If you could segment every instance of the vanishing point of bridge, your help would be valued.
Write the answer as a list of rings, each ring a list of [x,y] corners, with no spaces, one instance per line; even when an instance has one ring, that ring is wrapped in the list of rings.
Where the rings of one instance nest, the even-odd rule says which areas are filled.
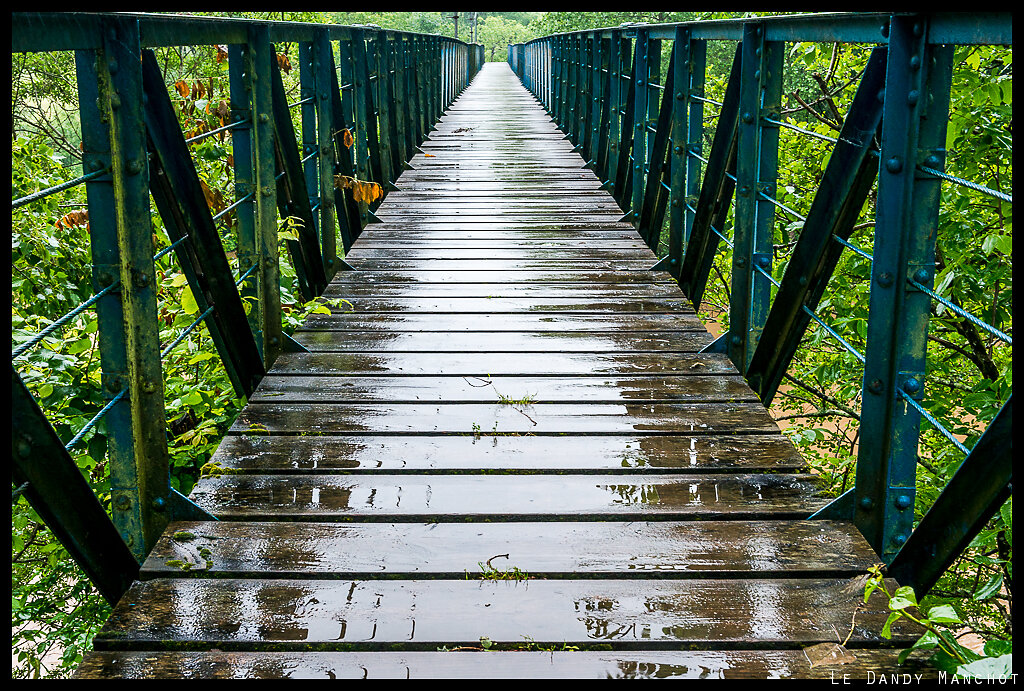
[[[78,677],[363,676],[572,676],[813,677],[895,670],[898,650],[916,639],[913,630],[894,625],[892,641],[879,638],[888,611],[879,591],[865,605],[862,576],[881,558],[850,516],[806,520],[831,503],[745,378],[697,317],[673,270],[654,253],[603,180],[507,63],[475,64],[473,77],[406,162],[397,160],[386,199],[345,245],[341,269],[320,291],[331,313],[311,315],[265,371],[189,498],[195,507],[172,516],[78,670]],[[804,649],[846,642],[821,661]],[[923,660],[914,657],[898,671],[922,672]],[[521,52],[512,65],[523,74]]]

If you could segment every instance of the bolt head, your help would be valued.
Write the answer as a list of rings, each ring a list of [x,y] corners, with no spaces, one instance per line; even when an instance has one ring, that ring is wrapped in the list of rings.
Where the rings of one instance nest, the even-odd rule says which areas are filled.
[[[162,497],[158,497],[153,500],[153,508],[158,511],[163,511],[166,507],[166,500]]]
[[[873,500],[869,497],[863,497],[859,502],[859,507],[863,510],[871,510],[873,506]]]
[[[896,498],[895,502],[895,506],[899,509],[903,510],[908,508],[912,505],[912,501],[909,495],[901,495]]]
[[[918,392],[921,388],[920,383],[918,379],[913,377],[908,379],[904,383],[903,388],[907,393],[914,394]]]
[[[870,393],[875,394],[880,394],[884,388],[884,384],[881,380],[876,378],[868,384],[868,389]]]
[[[883,272],[879,274],[877,280],[878,284],[883,287],[889,287],[893,284],[894,276],[889,272]]]
[[[895,174],[901,172],[903,165],[901,159],[895,156],[888,159],[885,164],[886,170],[891,173]]]
[[[930,272],[926,269],[919,269],[914,275],[914,280],[920,283],[925,284],[930,278]]]

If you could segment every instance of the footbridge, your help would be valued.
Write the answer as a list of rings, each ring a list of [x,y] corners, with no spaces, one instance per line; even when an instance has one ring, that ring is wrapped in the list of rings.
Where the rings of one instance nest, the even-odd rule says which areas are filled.
[[[944,167],[954,45],[1012,43],[1009,15],[839,14],[621,27],[552,36],[509,48],[509,62],[483,63],[483,48],[443,37],[356,27],[126,14],[14,13],[13,51],[74,51],[81,116],[83,167],[77,180],[15,199],[15,210],[77,183],[86,186],[95,295],[69,317],[52,316],[41,337],[16,343],[12,367],[14,498],[28,500],[114,607],[77,677],[818,677],[875,672],[936,674],[921,654],[898,666],[897,656],[923,633],[904,619],[882,636],[890,610],[881,588],[864,599],[868,569],[884,563],[888,587],[911,586],[922,598],[1011,494],[1011,397],[972,446],[947,431],[962,460],[949,483],[915,521],[919,434],[940,421],[926,407],[928,327],[936,303],[965,313],[935,286],[935,247],[941,190],[964,181]],[[845,493],[833,497],[768,411],[794,355],[817,324],[863,364],[858,456]],[[779,131],[795,125],[781,111],[785,54],[795,42],[867,45],[867,62],[851,82],[856,94],[823,145],[828,159],[801,215],[783,200]],[[87,423],[106,430],[109,493],[97,497],[72,458],[77,440],[60,438],[24,368],[32,347],[85,310],[95,310],[104,406]],[[162,362],[182,337],[211,339],[243,407],[188,495],[171,486]],[[221,121],[198,132],[181,130],[183,94],[158,51],[180,45],[224,55]],[[826,288],[842,256],[866,255],[867,330],[858,341],[830,323]],[[163,325],[160,278],[174,264],[196,303],[192,326],[172,343]],[[196,157],[197,145],[211,140],[231,154],[229,199],[217,209]],[[723,251],[730,303],[712,333],[697,315]],[[773,227],[790,213],[801,218],[783,263]],[[286,321],[291,296],[321,305],[295,327]],[[712,56],[727,54],[727,82],[711,97]],[[869,197],[874,227],[857,226]]]

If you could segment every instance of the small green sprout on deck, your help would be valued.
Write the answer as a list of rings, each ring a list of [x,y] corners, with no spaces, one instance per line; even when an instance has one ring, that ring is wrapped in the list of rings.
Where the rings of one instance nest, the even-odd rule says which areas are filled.
[[[579,646],[571,646],[564,642],[561,645],[557,644],[553,644],[546,646],[539,644],[530,636],[522,635],[522,637],[526,642],[512,646],[512,650],[527,651],[545,651],[550,652],[561,651],[579,651]]]
[[[200,468],[200,478],[213,477],[218,477],[225,474],[237,474],[241,473],[241,469],[229,468],[223,467],[220,462],[211,460],[205,464]]]
[[[502,580],[512,580],[517,581],[529,579],[529,574],[514,566],[507,570],[503,571],[493,566],[491,562],[497,558],[509,558],[509,554],[500,554],[492,557],[485,562],[478,562],[478,566],[480,570],[479,579],[495,581]],[[469,580],[469,573],[467,569],[466,574],[466,579]]]
[[[510,396],[498,393],[499,401],[505,405],[529,405],[536,401],[536,394],[532,394],[528,393],[517,399],[514,399]]]

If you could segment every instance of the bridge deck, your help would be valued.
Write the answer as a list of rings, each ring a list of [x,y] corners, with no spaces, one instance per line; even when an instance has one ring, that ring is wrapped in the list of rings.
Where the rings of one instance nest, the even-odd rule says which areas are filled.
[[[697,353],[712,339],[668,273],[650,271],[656,260],[570,144],[504,64],[488,64],[446,114],[369,226],[345,259],[358,271],[339,273],[325,295],[352,303],[309,319],[294,337],[311,352],[282,354],[212,459],[224,473],[201,480],[191,498],[222,521],[172,524],[96,640],[78,676],[827,676],[893,668],[896,652],[878,648],[886,612],[878,595],[855,616],[872,550],[850,523],[801,520],[825,503],[803,461],[725,356]],[[804,647],[843,640],[857,660],[812,667]],[[515,568],[530,575],[527,581],[499,577]]]

